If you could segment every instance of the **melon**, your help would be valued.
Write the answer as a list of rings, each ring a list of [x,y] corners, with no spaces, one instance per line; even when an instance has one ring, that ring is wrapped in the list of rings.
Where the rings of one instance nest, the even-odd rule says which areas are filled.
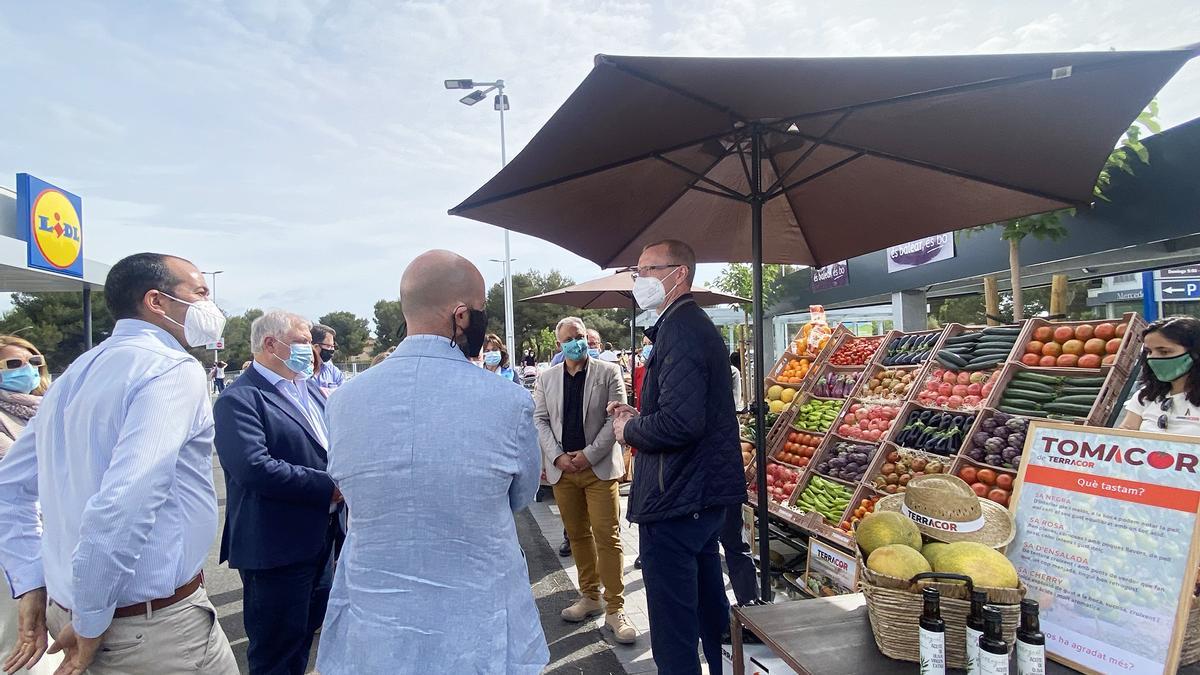
[[[930,564],[936,568],[936,561],[937,557],[949,544],[941,542],[932,542],[923,546],[921,550],[922,555],[928,560]]]
[[[935,572],[962,574],[970,577],[976,586],[1007,588],[1016,588],[1020,585],[1017,572],[1012,564],[1002,553],[985,545],[974,542],[955,542],[938,551],[934,561],[933,568]]]
[[[860,521],[855,532],[856,541],[867,557],[877,549],[892,544],[899,544],[907,546],[919,553],[922,545],[921,533],[911,519],[897,512],[891,511],[876,511]]]
[[[867,559],[868,568],[879,574],[902,579],[909,579],[919,573],[932,571],[928,562],[918,550],[903,544],[889,544],[876,549]]]

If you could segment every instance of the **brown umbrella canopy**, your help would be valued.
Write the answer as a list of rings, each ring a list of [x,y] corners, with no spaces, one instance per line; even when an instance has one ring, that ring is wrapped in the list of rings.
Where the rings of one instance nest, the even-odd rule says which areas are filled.
[[[630,308],[633,304],[633,282],[632,273],[625,271],[524,299],[520,302],[529,302],[558,304],[587,309],[618,308]],[[702,287],[693,287],[692,294],[697,303],[702,306],[749,303],[748,299],[719,292]]]
[[[633,264],[643,244],[668,237],[691,243],[700,261],[751,261],[751,129],[759,129],[762,179],[763,262],[821,265],[924,236],[1092,201],[1095,178],[1118,138],[1164,83],[1195,53],[1192,48],[1162,51],[890,58],[673,58],[598,56],[593,71],[515,160],[450,213],[546,239],[604,266]]]

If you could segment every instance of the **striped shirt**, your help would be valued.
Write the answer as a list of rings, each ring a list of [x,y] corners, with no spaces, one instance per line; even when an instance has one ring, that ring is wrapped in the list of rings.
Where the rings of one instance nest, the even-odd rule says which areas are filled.
[[[200,571],[217,532],[217,503],[212,477],[213,420],[204,368],[167,332],[142,320],[118,320],[110,338],[77,359],[48,391],[37,414],[0,464],[0,561],[15,596],[45,586],[51,599],[73,610],[72,621],[77,632],[84,637],[98,637],[109,627],[115,608],[170,596]],[[38,503],[43,514],[39,528]]]

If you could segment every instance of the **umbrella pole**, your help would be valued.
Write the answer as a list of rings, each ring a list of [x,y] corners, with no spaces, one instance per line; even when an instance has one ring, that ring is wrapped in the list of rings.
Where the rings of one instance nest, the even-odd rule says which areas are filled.
[[[636,363],[637,347],[635,342],[636,330],[637,302],[631,295],[630,318],[630,350],[629,367],[631,387],[627,397],[630,405],[634,405],[635,401],[635,394],[633,384],[633,378],[636,367]]]
[[[762,303],[763,288],[762,277],[763,254],[762,247],[762,222],[763,202],[761,168],[762,130],[756,125],[751,132],[751,169],[752,247],[752,267],[754,338],[754,348],[753,352],[756,432],[755,445],[757,492],[757,517],[759,540],[760,598],[766,602],[772,599],[770,571],[768,508],[766,473],[766,444],[764,383],[765,379],[764,364],[763,308]]]

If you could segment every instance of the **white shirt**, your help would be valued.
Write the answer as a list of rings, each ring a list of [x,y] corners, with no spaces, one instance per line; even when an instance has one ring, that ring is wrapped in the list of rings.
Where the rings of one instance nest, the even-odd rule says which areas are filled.
[[[1137,393],[1124,404],[1124,409],[1140,416],[1142,420],[1139,430],[1148,432],[1165,433],[1189,436],[1200,436],[1200,406],[1193,405],[1186,399],[1186,393],[1170,395],[1171,405],[1166,413],[1161,409],[1162,399],[1148,400],[1144,405],[1139,401]],[[1158,421],[1163,414],[1167,414],[1167,424],[1165,429],[1159,428]]]
[[[618,356],[615,351],[609,350],[605,350],[599,354],[597,358],[601,360],[614,363],[618,361]]]
[[[305,379],[293,380],[288,380],[267,368],[255,360],[252,366],[290,402],[305,419],[323,447],[328,448],[328,434],[324,415],[312,398]]]
[[[215,378],[220,379],[225,379],[225,367],[221,366],[217,366],[215,372]]]
[[[115,608],[167,597],[199,573],[217,533],[217,502],[212,480],[213,422],[205,370],[168,332],[141,320],[118,320],[110,338],[74,361],[48,391],[37,414],[0,464],[0,560],[15,596],[45,586],[51,599],[73,610],[72,622],[79,635],[96,638],[108,628]]]

